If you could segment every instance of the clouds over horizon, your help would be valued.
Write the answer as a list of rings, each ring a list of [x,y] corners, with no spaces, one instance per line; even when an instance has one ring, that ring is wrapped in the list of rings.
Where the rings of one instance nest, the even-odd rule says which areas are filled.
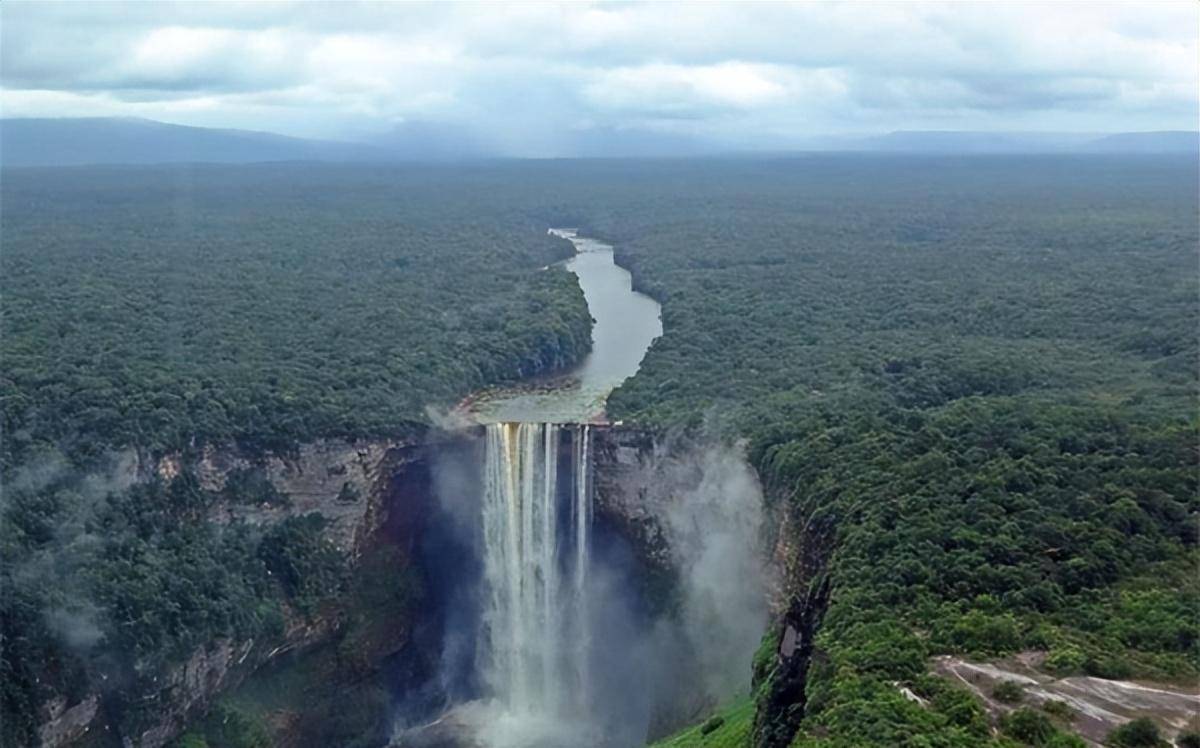
[[[186,124],[252,128],[316,137],[357,138],[414,120],[466,127],[492,136],[514,153],[553,150],[565,133],[625,129],[776,147],[807,135],[912,129],[1105,131],[1195,129],[1198,116],[1197,32],[1200,7],[1190,2],[1147,4],[533,4],[256,4],[250,3],[66,4],[9,2],[0,7],[3,116],[141,116]]]

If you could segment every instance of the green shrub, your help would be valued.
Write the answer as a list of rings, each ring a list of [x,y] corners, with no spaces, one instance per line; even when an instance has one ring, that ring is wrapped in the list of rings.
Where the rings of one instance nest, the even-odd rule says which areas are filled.
[[[1084,672],[1088,675],[1101,678],[1117,680],[1131,677],[1134,673],[1133,666],[1124,658],[1117,655],[1099,655],[1088,658],[1084,665]]]
[[[1140,717],[1122,725],[1110,732],[1106,740],[1109,745],[1121,748],[1157,748],[1168,745],[1161,735],[1158,727],[1150,718]]]
[[[277,489],[261,468],[244,468],[231,471],[227,477],[222,493],[229,502],[244,504],[264,504],[283,507],[290,505],[288,497]]]
[[[700,728],[700,733],[703,735],[707,735],[718,729],[725,723],[725,719],[720,715],[713,715],[702,724]]]
[[[1180,734],[1175,740],[1177,748],[1200,748],[1200,732],[1186,732]]]
[[[213,708],[204,722],[205,744],[225,748],[270,748],[272,744],[271,736],[267,727],[260,718],[245,711],[222,702]]]
[[[339,590],[345,575],[345,561],[323,532],[329,522],[321,513],[314,512],[302,516],[290,517],[269,529],[264,535],[258,549],[257,555],[297,608],[307,613],[312,613],[319,601],[328,597]]]
[[[954,645],[964,651],[991,654],[1006,654],[1019,648],[1020,640],[1015,619],[1009,614],[993,616],[978,610],[972,610],[956,622],[951,629],[950,638]]]
[[[361,494],[358,488],[352,482],[346,481],[341,485],[336,501],[344,503],[355,503],[361,498]]]
[[[1041,707],[1046,713],[1069,722],[1074,718],[1074,711],[1066,702],[1052,699],[1042,702]]]
[[[1074,646],[1068,646],[1052,649],[1044,662],[1045,667],[1055,674],[1066,675],[1081,672],[1087,659],[1081,650]]]
[[[1023,700],[1024,696],[1023,688],[1016,681],[1008,680],[1002,680],[993,687],[992,694],[998,701],[1009,704],[1016,704]]]
[[[1003,717],[1001,721],[1001,729],[1008,736],[1030,745],[1041,746],[1054,735],[1057,731],[1053,725],[1045,715],[1028,708],[1021,708]]]

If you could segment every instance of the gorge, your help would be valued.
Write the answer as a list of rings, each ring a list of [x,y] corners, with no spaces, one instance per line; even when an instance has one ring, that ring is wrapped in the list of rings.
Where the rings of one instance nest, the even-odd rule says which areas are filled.
[[[678,444],[648,430],[608,422],[603,408],[607,394],[633,373],[662,327],[658,303],[632,289],[631,275],[614,263],[611,246],[558,230],[577,250],[562,265],[575,273],[593,319],[591,352],[573,369],[469,398],[456,411],[452,426],[411,438],[324,440],[270,456],[233,444],[209,444],[195,452],[125,453],[102,480],[122,490],[189,483],[205,502],[201,519],[229,532],[294,533],[315,558],[294,557],[302,576],[317,572],[314,560],[340,569],[325,592],[296,588],[309,602],[284,608],[279,630],[200,643],[130,703],[97,689],[53,699],[41,714],[38,731],[42,745],[61,746],[114,739],[154,748],[197,734],[219,743],[230,725],[262,725],[274,746],[311,744],[480,747],[634,746],[692,721],[748,684],[748,661],[765,627],[765,586],[736,579],[762,576],[758,557],[761,499],[754,473],[733,449]],[[230,498],[249,485],[260,498],[248,502]]]
[[[1101,741],[1128,713],[1100,722],[1039,702],[1125,681],[1195,694],[1196,578],[1194,167],[1159,160],[827,158],[697,163],[533,163],[369,170],[305,165],[170,169],[86,169],[5,173],[3,454],[0,744],[55,746],[500,746],[536,723],[581,730],[558,744],[629,746],[672,734],[662,746],[1005,745],[1028,723]],[[664,334],[611,396],[577,397],[604,324],[569,265],[606,259],[596,240],[546,234],[559,224],[605,240],[642,290],[661,303]],[[577,439],[588,431],[585,595],[576,592]],[[487,569],[506,544],[485,546],[483,507],[491,502],[528,556]],[[485,487],[486,465],[527,465],[532,478]],[[993,699],[997,679],[1024,684],[1019,705]],[[1195,729],[1150,712],[1166,735]],[[586,665],[588,713],[558,706],[578,701]],[[488,431],[519,448],[488,454]],[[530,523],[507,502],[529,494]],[[592,741],[585,722],[610,730]]]
[[[451,668],[467,675],[466,700],[448,699],[444,710],[431,721],[401,728],[394,745],[567,746],[632,746],[696,716],[698,709],[730,696],[728,669],[747,671],[747,650],[718,666],[698,652],[702,633],[690,625],[688,576],[708,540],[696,532],[713,518],[687,512],[700,504],[681,494],[701,488],[705,470],[699,463],[653,486],[645,474],[636,488],[613,477],[622,470],[658,470],[658,464],[681,456],[655,453],[654,437],[605,422],[606,395],[635,373],[648,347],[662,331],[658,303],[633,290],[629,273],[613,263],[612,247],[561,228],[550,233],[571,241],[578,253],[564,265],[577,275],[594,321],[592,351],[575,370],[536,384],[489,392],[467,401],[461,409],[482,431],[480,478],[456,484],[453,513],[466,520],[459,527],[460,547],[475,549],[474,577],[465,583],[476,595],[458,598],[457,607],[478,608],[464,618],[473,622],[474,658]],[[761,634],[762,618],[733,637],[750,651]],[[745,614],[747,608],[713,611],[712,589],[706,589],[709,622]],[[711,683],[684,687],[670,680],[685,671]],[[734,545],[753,555],[757,538],[743,537]],[[749,607],[753,618],[764,608],[760,587]],[[753,478],[737,487],[758,501]],[[471,472],[460,459],[451,470]],[[728,528],[711,527],[721,540]],[[758,531],[754,521],[742,529]]]

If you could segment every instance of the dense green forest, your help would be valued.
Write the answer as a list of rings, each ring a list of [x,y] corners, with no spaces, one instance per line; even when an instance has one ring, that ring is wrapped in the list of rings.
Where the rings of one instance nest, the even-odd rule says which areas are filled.
[[[1030,711],[1005,722],[994,738],[979,703],[927,672],[929,657],[942,652],[987,657],[1044,649],[1053,672],[1184,681],[1200,673],[1200,590],[1197,586],[1197,205],[1197,166],[1165,158],[812,156],[792,159],[487,163],[437,167],[278,166],[19,170],[4,173],[0,400],[4,414],[3,649],[4,712],[5,740],[28,740],[34,706],[49,684],[87,686],[79,672],[126,682],[153,674],[211,636],[271,632],[283,607],[308,612],[346,583],[346,568],[319,543],[320,517],[299,517],[267,531],[214,528],[202,519],[213,497],[183,477],[116,492],[86,477],[127,446],[160,453],[233,440],[252,450],[287,450],[312,438],[405,435],[421,429],[427,405],[446,406],[473,388],[561,366],[587,349],[587,319],[578,288],[564,272],[539,270],[570,250],[544,229],[572,225],[611,242],[639,286],[664,302],[664,331],[635,377],[609,399],[610,415],[661,429],[692,429],[745,438],[783,532],[796,532],[802,553],[789,568],[787,621],[812,624],[812,663],[799,676],[778,666],[768,637],[750,696],[671,745],[827,746],[1076,745],[1063,718]],[[923,696],[928,709],[902,697],[896,682]]]
[[[927,673],[928,657],[941,652],[996,657],[1028,649],[1047,651],[1052,673],[1195,682],[1200,666],[1197,469],[1197,230],[1195,165],[1157,161],[1054,159],[826,159],[731,165],[718,181],[663,196],[650,210],[597,218],[592,229],[614,240],[644,286],[663,299],[666,335],[652,350],[638,375],[609,400],[614,416],[657,424],[706,423],[751,438],[751,455],[775,502],[803,532],[789,621],[818,620],[811,666],[800,688],[766,659],[756,675],[757,715],[745,739],[759,745],[978,745],[992,739],[980,704]],[[1021,718],[1001,726],[1005,740],[1043,745],[1080,745],[1065,722],[1034,714],[1034,738]],[[733,723],[707,737],[698,733],[678,744],[725,745]],[[907,683],[932,706],[923,709],[900,694],[896,683]]]
[[[221,496],[200,489],[193,475],[124,489],[114,477],[122,454],[195,453],[204,444],[235,444],[247,453],[288,452],[303,442],[332,437],[415,437],[428,422],[427,407],[445,409],[475,388],[567,366],[590,349],[590,318],[575,278],[559,268],[542,269],[572,252],[569,243],[546,235],[546,224],[519,211],[480,210],[482,195],[455,188],[456,175],[295,167],[16,170],[4,173],[0,400],[3,410],[3,519],[0,529],[2,741],[6,745],[31,744],[40,703],[56,692],[75,699],[103,685],[109,719],[129,730],[144,722],[136,711],[157,708],[136,699],[169,667],[220,637],[253,638],[279,636],[286,611],[309,616],[346,586],[345,560],[326,546],[319,514],[265,529],[214,526],[206,513],[216,501],[286,502],[260,475],[235,473]]]
[[[425,418],[426,405],[445,407],[478,386],[546,371],[577,360],[590,347],[590,323],[579,288],[564,271],[538,272],[540,268],[571,253],[569,243],[546,236],[546,225],[516,211],[477,210],[483,195],[454,188],[453,174],[409,176],[407,172],[269,167],[196,167],[178,169],[18,170],[5,174],[2,194],[4,210],[2,379],[5,465],[22,460],[39,445],[50,445],[77,462],[124,445],[174,451],[197,443],[234,441],[279,450],[322,436],[404,435]]]

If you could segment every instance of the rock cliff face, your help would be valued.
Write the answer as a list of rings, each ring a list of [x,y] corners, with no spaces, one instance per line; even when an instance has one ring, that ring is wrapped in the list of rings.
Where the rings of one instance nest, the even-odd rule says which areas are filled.
[[[327,530],[335,546],[354,562],[392,515],[405,513],[404,497],[397,497],[397,477],[423,458],[422,448],[411,442],[381,441],[355,442],[324,441],[302,446],[294,455],[253,458],[231,447],[209,447],[191,461],[178,454],[149,459],[131,453],[119,461],[118,485],[127,486],[155,475],[170,480],[186,467],[195,473],[203,488],[220,493],[234,471],[252,469],[262,471],[277,491],[288,499],[284,504],[247,505],[220,500],[210,510],[210,521],[221,523],[241,521],[254,525],[270,525],[291,517],[317,511],[331,521]],[[256,668],[289,651],[309,647],[329,638],[342,624],[335,609],[307,618],[288,614],[283,635],[270,641],[218,640],[194,652],[188,660],[157,679],[142,701],[153,706],[135,722],[144,726],[134,735],[125,736],[127,743],[146,748],[159,748],[177,735],[187,722],[222,692],[234,686]],[[71,704],[64,698],[53,698],[44,705],[39,735],[42,745],[51,748],[73,744],[91,730],[107,727],[103,695],[92,693]]]
[[[757,476],[745,459],[741,445],[657,435],[646,431],[619,426],[597,429],[594,439],[594,497],[598,530],[607,529],[620,536],[630,548],[636,567],[630,578],[637,588],[657,637],[654,651],[676,651],[671,663],[663,663],[671,678],[687,688],[665,688],[653,704],[650,737],[661,736],[704,714],[718,703],[745,691],[748,686],[749,664],[768,620],[768,597],[775,572],[767,552],[762,492]]]
[[[417,448],[411,442],[369,441],[351,443],[336,441],[321,441],[301,446],[294,456],[272,456],[255,461],[233,449],[208,447],[191,466],[204,489],[220,492],[233,471],[256,468],[262,471],[278,491],[288,498],[287,505],[246,505],[221,502],[212,510],[211,519],[218,522],[243,521],[254,525],[271,524],[292,516],[318,512],[331,521],[329,532],[338,549],[354,557],[361,549],[361,545],[378,525],[380,506],[390,476],[412,457]],[[154,471],[163,478],[171,478],[180,471],[180,456],[174,455],[159,459]]]
[[[764,587],[751,592],[764,595],[777,586],[775,565],[764,549],[769,547],[761,489],[757,476],[745,460],[740,445],[705,443],[655,434],[641,429],[617,426],[596,428],[594,440],[595,502],[597,519],[611,527],[630,543],[649,581],[664,584],[673,595],[687,594],[689,585],[713,586],[718,580],[711,565],[719,560],[754,574],[753,586],[763,581]]]
[[[827,570],[829,558],[835,543],[835,529],[828,520],[817,517],[810,511],[799,510],[784,496],[773,502],[774,521],[770,524],[777,529],[772,546],[773,564],[779,571],[772,593],[772,622],[767,639],[770,648],[755,665],[754,688],[756,704],[751,740],[755,748],[783,748],[791,743],[805,714],[809,672],[817,655],[815,641],[827,608],[831,591]]]
[[[785,748],[790,745],[804,716],[807,702],[807,677],[814,660],[816,636],[828,604],[829,592],[828,579],[823,576],[814,580],[811,589],[805,594],[797,597],[775,626],[777,634],[769,640],[779,644],[768,655],[765,672],[755,674],[756,711],[752,732],[752,743],[757,748]]]
[[[245,662],[254,651],[255,641],[235,642],[224,638],[205,649],[196,651],[184,664],[168,673],[156,695],[155,702],[159,708],[157,720],[133,741],[140,746],[162,746],[176,735],[192,710],[203,705],[235,677],[237,667]]]
[[[97,713],[100,700],[98,695],[90,694],[74,705],[68,706],[68,700],[64,697],[53,697],[43,707],[43,723],[39,730],[39,738],[42,746],[54,746],[69,745],[87,733]]]
[[[659,611],[673,604],[672,595],[677,586],[676,567],[672,558],[665,519],[670,506],[677,500],[679,492],[700,479],[696,472],[671,460],[668,449],[657,443],[654,434],[644,430],[616,427],[596,427],[593,432],[594,501],[597,521],[607,526],[628,541],[639,567],[643,596]]]
[[[706,598],[720,601],[719,608],[761,608],[761,617],[726,619],[726,630],[701,632],[699,640],[709,642],[742,639],[756,644],[765,627],[769,642],[755,673],[754,689],[758,703],[753,736],[756,746],[787,746],[802,716],[807,677],[814,655],[814,641],[828,603],[829,587],[824,573],[834,540],[834,529],[780,496],[764,500],[757,476],[734,445],[701,445],[624,427],[597,428],[595,439],[595,494],[597,517],[629,540],[641,569],[644,592],[684,618],[694,617],[711,627],[721,617],[687,608]],[[711,660],[702,668],[711,672],[743,668],[752,660],[747,651],[729,651],[727,664]],[[710,690],[729,695],[728,683]],[[695,657],[707,657],[713,653],[700,650]],[[762,588],[748,590],[761,579]]]

